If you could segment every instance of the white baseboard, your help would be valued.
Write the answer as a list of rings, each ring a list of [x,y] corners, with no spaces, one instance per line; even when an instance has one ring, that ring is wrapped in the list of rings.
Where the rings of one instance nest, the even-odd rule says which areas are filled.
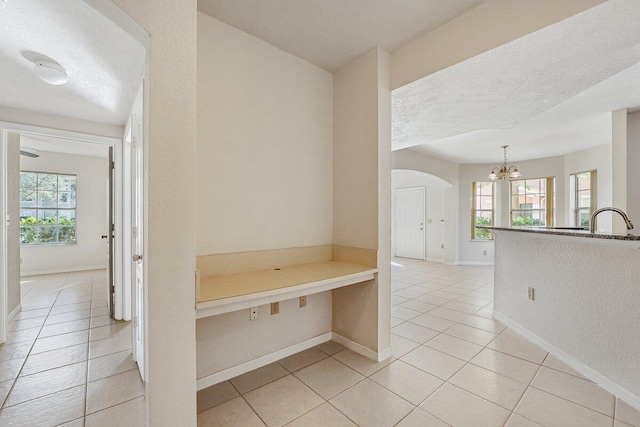
[[[68,273],[86,271],[107,269],[107,266],[103,265],[98,266],[78,267],[59,269],[42,270],[26,272],[21,271],[21,277],[26,277],[39,275],[52,274]]]
[[[340,344],[349,349],[370,359],[378,362],[383,361],[387,359],[392,356],[392,351],[391,347],[390,347],[379,352],[374,351],[343,336],[333,332],[332,334],[332,338],[336,343]]]
[[[7,324],[14,320],[14,319],[21,310],[21,304],[18,304],[9,314],[7,318]]]
[[[425,258],[425,261],[433,262],[444,263],[444,260],[442,258],[438,258],[429,257]]]
[[[577,359],[561,350],[539,337],[501,313],[493,311],[493,317],[497,320],[503,323],[520,335],[542,348],[575,370],[636,409],[640,411],[640,397],[629,391],[583,363]]]
[[[267,365],[281,359],[297,353],[328,341],[332,340],[332,332],[326,333],[263,356],[201,378],[197,379],[197,391],[211,386]]]
[[[460,261],[455,264],[456,265],[471,266],[491,266],[495,265],[493,261]]]

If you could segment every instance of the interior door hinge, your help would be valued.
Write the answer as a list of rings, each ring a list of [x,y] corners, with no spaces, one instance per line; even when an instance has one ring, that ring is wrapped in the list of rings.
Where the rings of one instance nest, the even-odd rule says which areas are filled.
[[[110,165],[111,169],[114,170],[115,168],[115,162],[112,161]]]
[[[134,316],[132,320],[132,323],[134,328],[137,327],[137,316]]]

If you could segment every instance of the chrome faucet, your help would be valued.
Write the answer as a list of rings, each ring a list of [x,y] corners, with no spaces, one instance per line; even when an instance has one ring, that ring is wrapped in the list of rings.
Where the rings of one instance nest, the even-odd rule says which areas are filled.
[[[626,214],[621,210],[617,208],[613,207],[605,207],[597,210],[592,213],[590,220],[590,233],[595,233],[596,223],[596,216],[600,213],[604,211],[612,211],[620,214],[625,222],[627,230],[631,230],[635,227],[633,225]]]

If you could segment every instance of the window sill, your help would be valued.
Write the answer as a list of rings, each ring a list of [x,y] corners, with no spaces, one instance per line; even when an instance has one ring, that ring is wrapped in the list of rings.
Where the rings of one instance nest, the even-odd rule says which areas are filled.
[[[35,247],[54,246],[68,246],[75,245],[78,243],[76,242],[57,242],[53,243],[44,243],[20,244],[21,247]]]

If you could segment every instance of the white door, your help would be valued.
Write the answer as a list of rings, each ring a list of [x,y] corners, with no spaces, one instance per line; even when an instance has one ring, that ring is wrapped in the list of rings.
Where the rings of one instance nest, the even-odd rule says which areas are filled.
[[[421,259],[425,259],[425,188],[419,187],[417,188],[400,189],[394,190],[395,196],[395,255],[399,257]]]
[[[107,289],[109,315],[113,318],[115,318],[115,310],[114,306],[115,302],[114,259],[114,235],[115,231],[114,222],[114,164],[114,147],[110,146],[108,149],[108,192],[107,199],[108,197],[107,228],[107,233],[106,238],[108,246],[108,283],[107,281],[108,291]]]
[[[132,230],[131,240],[132,244],[132,264],[133,302],[134,311],[132,320],[133,330],[133,356],[137,363],[142,377],[144,380],[144,335],[145,331],[144,294],[144,229],[144,193],[143,130],[143,99],[141,90],[138,95],[131,114],[131,175],[132,191],[131,210],[132,216],[131,220]]]

